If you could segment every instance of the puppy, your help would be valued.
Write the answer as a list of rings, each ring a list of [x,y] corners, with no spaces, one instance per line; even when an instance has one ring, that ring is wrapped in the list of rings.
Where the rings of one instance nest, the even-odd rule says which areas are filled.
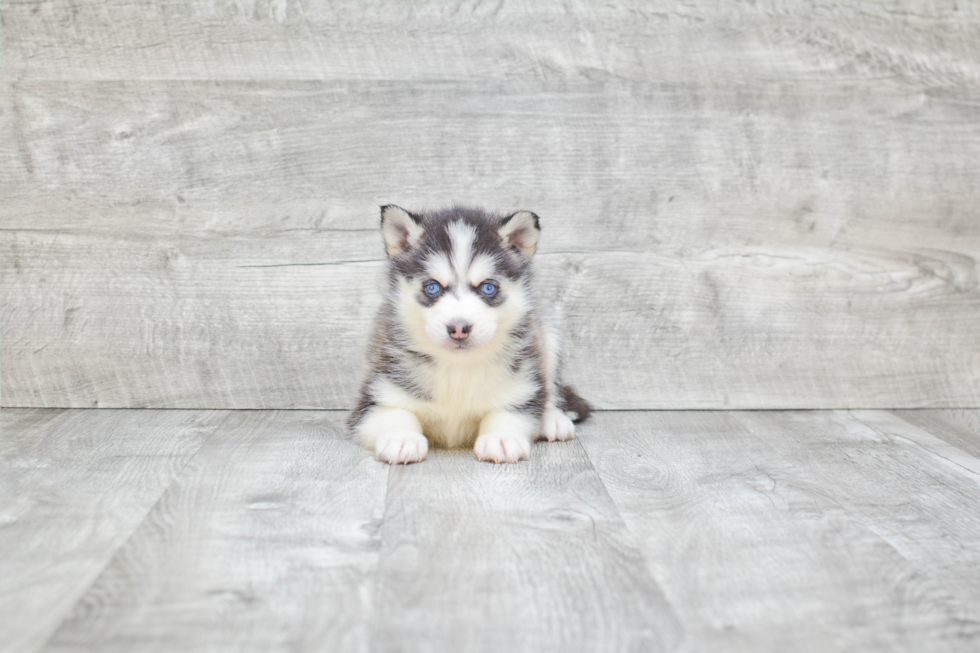
[[[535,305],[531,285],[531,262],[540,234],[539,217],[525,210],[506,216],[461,206],[425,213],[411,213],[395,205],[381,207],[381,230],[388,258],[387,293],[372,330],[368,350],[369,371],[347,425],[381,461],[393,464],[424,461],[430,445],[445,447],[472,447],[479,461],[514,463],[529,459],[531,439],[568,440],[574,436],[574,422],[586,420],[592,408],[560,380],[559,332],[543,323]]]

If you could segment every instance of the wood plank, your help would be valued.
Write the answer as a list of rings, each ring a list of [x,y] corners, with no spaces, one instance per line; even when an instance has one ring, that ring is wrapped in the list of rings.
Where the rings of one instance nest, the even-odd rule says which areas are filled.
[[[900,418],[974,457],[980,459],[980,411],[965,409],[959,410],[902,410],[893,412]]]
[[[100,407],[197,407],[260,408],[345,407],[352,402],[359,377],[366,329],[380,300],[380,261],[358,262],[350,250],[358,235],[291,233],[278,238],[234,238],[218,235],[202,238],[164,238],[20,232],[0,234],[3,276],[0,282],[4,363],[2,392],[4,405]],[[382,246],[372,238],[371,257]]]
[[[598,3],[480,2],[450,3],[430,2],[407,5],[393,0],[351,4],[270,0],[248,0],[232,3],[189,3],[144,5],[123,0],[80,4],[65,0],[12,0],[4,3],[3,77],[7,79],[378,79],[557,79],[662,78],[672,80],[751,77],[758,82],[794,76],[842,72],[858,78],[903,75],[919,77],[937,84],[977,79],[979,10],[972,3],[871,0],[860,4],[759,1],[749,5],[724,3],[647,2],[634,0]]]
[[[966,451],[948,442],[946,438],[940,437],[903,419],[893,412],[873,411],[854,411],[853,416],[885,437],[928,452],[932,461],[945,465],[958,474],[980,485],[980,459],[974,453]]]
[[[969,86],[925,95],[915,84],[830,78],[748,87],[733,81],[699,82],[506,83],[236,82],[23,82],[0,84],[0,122],[12,136],[0,143],[3,228],[172,235],[202,232],[267,234],[292,229],[377,229],[379,203],[428,206],[463,200],[505,209],[530,208],[543,217],[545,251],[784,245],[915,247],[967,252],[980,250],[979,198],[973,186],[973,155],[980,147],[977,110],[980,88]]]
[[[972,258],[952,253],[874,249],[829,250],[813,247],[541,254],[536,264],[545,302],[565,315],[568,356],[567,379],[600,408],[805,408],[980,405],[980,303]],[[350,408],[359,382],[367,327],[380,300],[382,262],[370,259],[380,248],[374,233],[303,232],[261,236],[196,235],[160,238],[99,234],[0,232],[0,287],[4,405],[217,408]]]
[[[3,410],[0,417],[0,556],[0,652],[29,653],[40,648],[193,455],[225,417],[224,412]]]
[[[342,434],[342,413],[292,412],[235,412],[210,439],[116,555],[43,650],[48,651],[172,651],[183,650],[234,651],[363,651],[371,597],[369,589],[380,547],[378,530],[384,504],[387,469]]]
[[[572,442],[534,446],[529,464],[495,466],[477,462],[469,451],[434,451],[423,464],[392,468],[382,534],[383,545],[377,578],[371,649],[377,651],[673,651],[680,635],[671,609],[647,572],[632,539],[578,442]]]
[[[781,413],[739,413],[737,418],[776,451],[793,460],[805,462],[806,474],[828,499],[887,542],[910,566],[894,579],[907,602],[907,610],[914,610],[923,620],[932,618],[933,648],[975,649],[980,641],[980,552],[975,545],[980,537],[980,516],[975,509],[980,495],[980,461],[946,444],[943,440],[916,428],[888,413],[879,411],[833,412],[828,420],[818,421],[805,414]]]
[[[599,253],[567,258],[562,301],[570,334],[569,377],[603,408],[720,408],[804,408],[975,405],[980,399],[980,320],[980,299],[971,280],[960,286],[953,278],[973,279],[974,265],[956,256],[868,249],[844,251],[810,248],[741,250],[734,248],[661,255]],[[942,341],[925,336],[942,330]]]
[[[980,536],[980,524],[972,507],[977,493],[961,476],[917,457],[899,441],[887,442],[846,412],[764,412],[744,413],[700,412],[600,413],[580,439],[627,524],[640,543],[650,570],[677,612],[686,633],[684,651],[971,651],[978,645],[976,585],[977,554],[968,543]],[[957,536],[930,550],[944,534]],[[903,529],[909,542],[896,541]]]

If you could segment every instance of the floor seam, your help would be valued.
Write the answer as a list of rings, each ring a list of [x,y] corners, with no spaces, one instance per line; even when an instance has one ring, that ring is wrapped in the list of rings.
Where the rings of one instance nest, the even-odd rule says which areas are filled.
[[[69,622],[79,604],[89,593],[116,558],[120,551],[125,547],[142,525],[146,519],[160,503],[162,499],[204,447],[229,419],[234,411],[226,409],[226,414],[215,426],[194,452],[173,476],[157,497],[126,535],[108,558],[105,564],[93,577],[91,581],[78,593],[76,598],[66,611],[64,616],[44,641],[37,649],[38,653],[45,650],[64,625]]]

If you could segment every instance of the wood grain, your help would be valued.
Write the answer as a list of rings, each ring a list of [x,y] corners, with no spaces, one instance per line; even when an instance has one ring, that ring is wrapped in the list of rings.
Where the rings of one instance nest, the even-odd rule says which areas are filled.
[[[383,545],[377,579],[371,649],[377,651],[672,651],[681,635],[672,611],[646,570],[630,536],[579,443],[535,445],[529,464],[495,466],[477,462],[471,452],[434,451],[423,464],[391,468],[382,534]]]
[[[0,413],[0,652],[23,653],[39,650],[177,475],[225,417],[224,412],[4,410]]]
[[[371,601],[369,588],[380,546],[378,531],[383,510],[387,467],[374,461],[369,453],[344,437],[340,413],[294,412],[234,412],[213,435],[128,540],[42,650],[49,651],[363,651]]]
[[[930,461],[948,466],[954,472],[980,485],[980,459],[973,453],[951,444],[947,438],[932,434],[937,431],[941,433],[946,429],[932,427],[927,430],[901,418],[898,414],[888,412],[866,411],[852,411],[854,417],[891,440],[928,452]],[[973,413],[977,411],[961,411]]]
[[[688,3],[360,3],[240,2],[227,5],[51,2],[4,3],[0,94],[0,145],[0,406],[342,408],[352,404],[365,332],[378,295],[377,204],[420,206],[467,200],[502,209],[531,208],[543,217],[541,272],[546,297],[568,316],[569,379],[602,408],[899,408],[980,406],[980,302],[975,275],[980,246],[975,161],[980,141],[980,9],[964,3]]]
[[[887,413],[878,411],[859,411],[854,413],[836,412],[822,420],[789,413],[738,413],[738,420],[747,424],[758,437],[788,460],[805,461],[806,474],[844,511],[883,539],[908,565],[893,578],[893,588],[902,594],[907,620],[914,614],[932,630],[933,647],[955,650],[974,650],[980,640],[980,550],[975,546],[980,519],[975,508],[980,492],[980,462],[935,437]]]
[[[980,458],[980,411],[972,410],[903,410],[893,412],[903,420],[960,449],[974,458]]]
[[[600,411],[571,442],[534,445],[531,462],[499,466],[477,463],[468,451],[434,451],[425,463],[404,467],[383,466],[342,434],[343,413],[327,412],[3,409],[0,420],[0,652],[49,651],[707,651],[728,652],[975,651],[980,643],[980,515],[980,457],[946,438],[953,424],[960,438],[975,427],[980,411],[906,411],[900,415],[935,420],[919,425],[886,411]]]
[[[871,0],[857,6],[839,1],[815,4],[766,0],[750,3],[616,1],[603,3],[471,2],[426,2],[409,5],[393,0],[351,4],[273,0],[248,0],[232,3],[188,3],[147,6],[123,0],[77,4],[67,0],[14,0],[4,3],[3,79],[309,79],[436,80],[481,79],[586,80],[663,78],[673,81],[751,78],[755,83],[842,73],[858,79],[902,76],[948,86],[976,80],[980,55],[980,12],[972,3]]]
[[[882,436],[846,412],[768,412],[734,413],[711,412],[601,413],[581,440],[626,523],[641,544],[650,568],[688,633],[682,650],[711,651],[973,650],[977,647],[976,550],[969,543],[980,525],[972,508],[977,487],[958,473],[923,456],[900,440]]]
[[[564,315],[568,355],[567,379],[600,408],[704,408],[958,406],[980,404],[980,302],[973,259],[948,252],[898,252],[882,249],[732,248],[702,250],[541,254],[536,265],[546,304]],[[199,235],[167,237],[0,231],[4,404],[14,406],[348,408],[359,384],[366,330],[380,299],[382,262],[358,259],[352,248],[380,250],[375,233],[302,231],[266,236]]]
[[[358,235],[299,232],[272,238],[236,238],[223,236],[157,239],[137,236],[20,232],[2,233],[4,281],[0,295],[4,304],[4,400],[7,405],[69,405],[91,407],[205,407],[258,408],[346,407],[359,380],[364,332],[380,299],[380,263],[375,261],[345,263],[349,242],[364,242]],[[94,269],[90,264],[110,252],[112,257]],[[17,335],[28,324],[33,332],[26,339]],[[17,291],[22,286],[37,289],[27,296]]]
[[[780,85],[746,86],[738,81],[669,83],[653,78],[640,82],[429,82],[425,83],[225,81],[14,82],[0,85],[0,119],[13,137],[0,144],[3,228],[172,235],[204,232],[270,234],[293,229],[377,229],[379,203],[430,206],[465,200],[504,209],[531,208],[543,218],[545,246],[553,251],[609,249],[639,251],[660,247],[757,246],[777,245],[918,247],[977,253],[980,241],[972,162],[980,143],[980,88],[933,90],[909,83],[803,78]]]

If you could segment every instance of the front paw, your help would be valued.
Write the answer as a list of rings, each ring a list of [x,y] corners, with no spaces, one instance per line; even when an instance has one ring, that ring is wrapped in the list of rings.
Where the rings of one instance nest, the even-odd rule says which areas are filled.
[[[541,424],[539,435],[539,439],[543,439],[550,442],[557,441],[565,441],[574,438],[575,428],[574,423],[562,411],[553,408],[545,411]]]
[[[516,463],[521,460],[529,460],[530,454],[530,443],[526,437],[489,432],[478,436],[474,446],[474,452],[478,460],[487,462],[502,463]]]
[[[427,439],[421,434],[407,429],[388,432],[377,439],[375,447],[376,459],[391,464],[405,464],[423,461],[427,457],[428,446]]]

